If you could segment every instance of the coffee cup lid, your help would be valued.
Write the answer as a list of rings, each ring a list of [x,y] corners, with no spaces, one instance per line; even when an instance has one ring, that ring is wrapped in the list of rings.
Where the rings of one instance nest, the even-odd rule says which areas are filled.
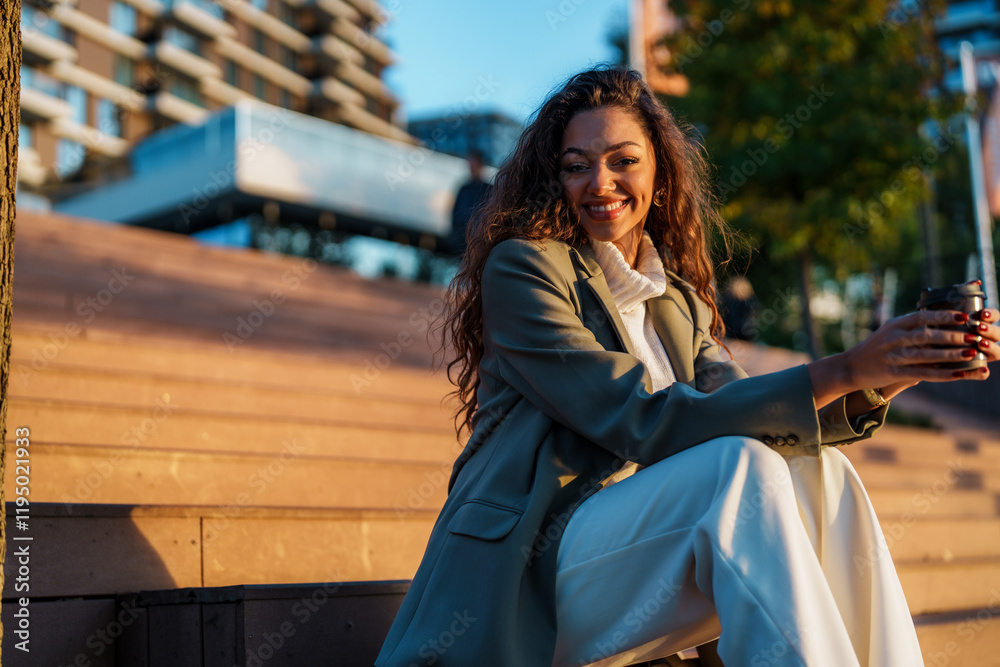
[[[917,305],[918,309],[922,309],[949,303],[958,306],[969,298],[980,297],[985,299],[986,293],[982,290],[980,282],[975,281],[941,288],[925,288],[921,293],[921,298]]]

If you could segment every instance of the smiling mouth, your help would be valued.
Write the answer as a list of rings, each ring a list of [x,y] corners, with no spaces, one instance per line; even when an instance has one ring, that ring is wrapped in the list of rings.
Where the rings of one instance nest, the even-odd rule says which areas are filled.
[[[616,211],[622,208],[628,200],[624,199],[612,203],[597,205],[587,205],[586,208],[590,213],[607,213]]]

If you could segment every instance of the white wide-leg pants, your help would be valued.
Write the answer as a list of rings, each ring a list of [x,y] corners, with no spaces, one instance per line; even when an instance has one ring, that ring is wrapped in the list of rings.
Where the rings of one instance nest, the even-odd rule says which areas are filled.
[[[557,596],[558,632],[555,667],[597,664],[608,667],[663,657],[721,636],[718,651],[726,666],[796,665],[850,667],[919,667],[923,663],[913,623],[882,533],[868,497],[852,465],[837,448],[822,448],[819,456],[783,456],[757,440],[727,436],[687,449],[591,496],[578,509],[567,525],[558,553]]]

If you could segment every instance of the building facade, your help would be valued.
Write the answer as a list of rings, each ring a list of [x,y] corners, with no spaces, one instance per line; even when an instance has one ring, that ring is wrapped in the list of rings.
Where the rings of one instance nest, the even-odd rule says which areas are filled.
[[[430,117],[411,121],[408,126],[409,132],[431,150],[445,153],[458,157],[465,158],[475,151],[482,155],[485,164],[496,167],[500,166],[513,149],[523,129],[522,124],[502,114],[496,113],[461,114],[456,113],[451,115]]]
[[[945,13],[935,21],[935,29],[939,46],[946,59],[945,88],[951,92],[960,92],[962,88],[962,76],[959,64],[960,45],[965,40],[972,44],[977,62],[977,79],[980,87],[990,89],[996,86],[997,78],[995,69],[1000,63],[1000,11],[995,0],[962,0],[948,3]],[[900,19],[904,19],[906,10],[902,7]]]
[[[394,61],[394,55],[378,35],[378,28],[389,16],[374,0],[26,0],[22,8],[21,117],[18,180],[26,192],[59,193],[73,180],[97,184],[128,166],[123,159],[136,142],[175,123],[198,124],[213,111],[242,101],[256,99],[379,136],[412,144],[415,140],[393,121],[399,101],[382,80],[382,71]]]

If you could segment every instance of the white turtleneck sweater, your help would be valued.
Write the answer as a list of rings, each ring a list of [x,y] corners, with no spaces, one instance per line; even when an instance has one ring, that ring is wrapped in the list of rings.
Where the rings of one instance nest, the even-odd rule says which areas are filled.
[[[619,249],[612,243],[589,239],[598,263],[601,267],[629,338],[633,345],[637,357],[645,366],[651,377],[653,391],[658,391],[677,381],[665,350],[655,330],[645,302],[650,298],[661,296],[666,291],[667,279],[662,261],[649,235],[644,230],[638,251],[635,270],[628,264]],[[631,475],[640,468],[634,463],[628,463],[603,482],[605,488]]]
[[[637,254],[636,269],[630,267],[618,248],[613,243],[590,240],[598,263],[602,269],[624,325],[638,357],[650,374],[654,392],[662,389],[677,381],[664,348],[655,330],[646,306],[646,299],[660,296],[666,291],[667,279],[662,261],[648,233],[644,231]]]

